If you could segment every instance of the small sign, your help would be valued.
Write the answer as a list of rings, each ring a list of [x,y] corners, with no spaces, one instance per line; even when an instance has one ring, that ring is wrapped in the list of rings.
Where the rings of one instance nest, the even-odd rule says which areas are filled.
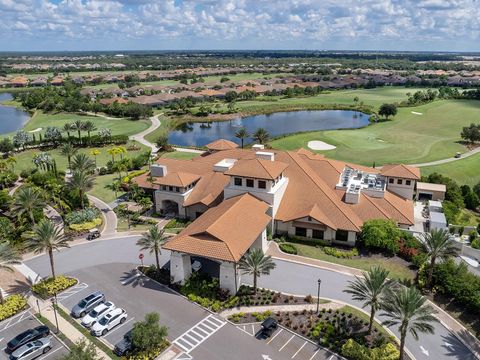
[[[144,258],[144,254],[142,253],[139,254],[139,259],[142,260]]]

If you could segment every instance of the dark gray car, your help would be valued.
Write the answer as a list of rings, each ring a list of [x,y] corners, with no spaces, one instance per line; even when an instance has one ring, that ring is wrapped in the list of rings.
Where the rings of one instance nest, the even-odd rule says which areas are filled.
[[[105,295],[99,291],[95,291],[86,297],[81,300],[73,307],[71,311],[71,315],[76,318],[83,317],[87,313],[98,305],[105,302]]]
[[[114,353],[119,356],[125,356],[130,354],[133,348],[132,339],[132,330],[129,330],[124,336],[122,340],[115,345],[114,349]]]

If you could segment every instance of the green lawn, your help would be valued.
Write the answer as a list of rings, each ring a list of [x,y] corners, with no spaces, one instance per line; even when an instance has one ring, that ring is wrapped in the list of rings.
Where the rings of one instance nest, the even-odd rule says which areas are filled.
[[[294,243],[293,245],[297,249],[298,255],[347,266],[367,271],[373,266],[380,266],[390,271],[390,277],[394,279],[405,279],[405,278],[413,280],[415,277],[415,273],[399,261],[394,261],[390,258],[382,257],[368,257],[362,256],[358,258],[350,259],[338,258],[324,253],[320,248],[313,246]]]
[[[274,148],[290,150],[294,150],[302,147],[307,148],[307,143],[312,140],[321,140],[338,147],[334,150],[324,151],[325,155],[332,158],[371,166],[374,161],[377,165],[391,162],[414,163],[426,162],[451,157],[457,152],[464,152],[468,149],[458,143],[462,127],[478,120],[478,114],[480,107],[480,101],[456,100],[447,101],[437,101],[425,105],[412,108],[400,108],[396,117],[390,121],[371,125],[362,129],[321,131],[294,135],[272,141],[271,144]],[[424,115],[414,115],[412,111],[421,113]],[[470,169],[472,164],[467,164],[466,168]]]
[[[106,174],[108,175],[96,176],[95,179],[95,183],[92,189],[88,193],[102,200],[108,204],[116,199],[114,191],[113,191],[104,187],[113,182],[118,180],[118,174]],[[125,193],[123,191],[119,191],[116,196],[121,196]]]
[[[167,158],[169,158],[181,160],[190,160],[200,155],[196,153],[185,152],[175,151],[173,152],[169,152],[162,155],[162,157]]]
[[[97,129],[107,128],[111,129],[113,135],[121,135],[119,134],[130,135],[135,134],[148,128],[151,123],[149,120],[139,120],[135,121],[122,118],[116,119],[106,119],[102,117],[87,116],[65,113],[49,114],[44,113],[41,111],[37,111],[33,117],[24,125],[24,130],[31,131],[41,127],[44,131],[47,126],[53,126],[61,128],[65,123],[74,121],[78,119],[85,121],[89,120],[96,124]],[[14,135],[11,133],[9,134],[2,134],[1,137]],[[38,136],[39,132],[37,132],[35,136]],[[86,136],[86,133],[81,136]],[[95,134],[96,132],[91,133]]]
[[[155,142],[160,136],[167,135],[170,129],[173,125],[175,121],[165,116],[159,116],[160,123],[160,127],[145,136],[145,139],[150,142],[155,143]]]
[[[441,174],[449,177],[455,180],[460,184],[466,184],[472,186],[480,182],[480,153],[463,159],[445,164],[433,166],[424,167],[420,168],[423,175],[428,175],[434,172],[437,172]]]

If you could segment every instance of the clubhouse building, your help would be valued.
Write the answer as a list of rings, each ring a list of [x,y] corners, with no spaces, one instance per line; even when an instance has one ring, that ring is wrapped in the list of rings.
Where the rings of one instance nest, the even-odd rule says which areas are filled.
[[[353,246],[364,222],[370,219],[392,219],[402,228],[407,229],[414,224],[414,210],[413,199],[417,182],[420,178],[419,168],[403,165],[387,165],[377,169],[329,159],[304,149],[293,151],[263,150],[258,144],[251,149],[239,149],[235,143],[225,140],[217,140],[207,146],[208,152],[190,160],[161,158],[151,166],[151,171],[134,179],[139,186],[153,194],[156,211],[169,217],[177,217],[192,220],[190,225],[163,246],[171,252],[171,274],[175,282],[183,282],[191,273],[192,257],[201,257],[218,264],[220,285],[234,293],[241,283],[236,264],[251,247],[267,251],[267,230],[276,235],[286,234],[312,240],[322,240],[334,244]]]

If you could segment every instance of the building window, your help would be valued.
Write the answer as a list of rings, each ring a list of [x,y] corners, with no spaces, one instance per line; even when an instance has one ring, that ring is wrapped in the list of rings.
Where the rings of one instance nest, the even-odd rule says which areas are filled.
[[[394,183],[394,179],[392,178],[390,178],[389,181],[390,184],[393,184]]]
[[[174,190],[173,186],[169,186],[169,191],[173,191]]]
[[[342,230],[337,230],[336,233],[336,240],[339,241],[348,241],[348,231]]]
[[[162,185],[161,188],[161,190],[166,191],[167,189],[168,188],[164,185]]]
[[[254,180],[252,179],[246,179],[246,186],[252,188],[254,187]]]
[[[180,191],[179,187],[175,187],[175,191],[178,192]]]
[[[258,188],[262,189],[266,189],[266,181],[263,180],[259,180],[258,183]]]
[[[406,180],[406,185],[409,186],[411,185],[411,180]]]
[[[203,213],[204,212],[196,212],[196,218],[199,218]]]
[[[302,237],[306,237],[307,233],[307,229],[302,227],[295,227],[295,235],[298,236]]]
[[[322,239],[323,241],[324,237],[324,231],[322,230],[313,229],[312,232],[312,238],[318,239]]]
[[[310,223],[312,221],[312,217],[310,216],[308,216],[307,219]]]
[[[242,178],[235,177],[234,180],[234,185],[237,186],[242,186]]]
[[[402,185],[403,184],[403,180],[402,179],[398,179],[397,182],[398,185]]]

